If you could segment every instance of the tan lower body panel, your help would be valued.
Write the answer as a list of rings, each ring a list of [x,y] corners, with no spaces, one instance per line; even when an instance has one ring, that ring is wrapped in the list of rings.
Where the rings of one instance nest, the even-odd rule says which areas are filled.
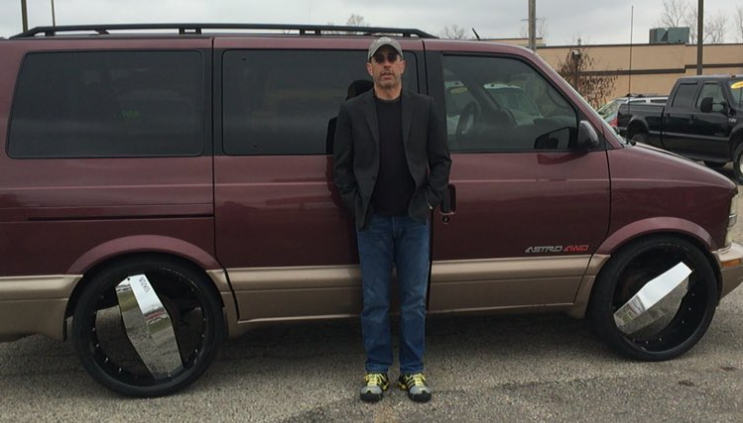
[[[733,242],[730,247],[717,251],[714,254],[720,266],[722,279],[721,284],[720,300],[743,282],[743,245]]]
[[[582,280],[591,261],[591,256],[565,256],[509,259],[433,262],[429,297],[429,312],[434,314],[443,313],[475,313],[502,310],[516,311],[521,310],[529,311],[568,310],[572,307]],[[358,317],[362,308],[361,278],[358,266],[318,266],[312,267],[259,268],[227,269],[230,283],[234,290],[240,319],[229,331],[232,336],[258,326],[279,322]]]
[[[461,312],[519,308],[529,308],[550,306],[567,307],[573,304],[579,287],[590,261],[591,256],[562,256],[558,257],[545,257],[437,262],[433,262],[429,299],[429,312]]]
[[[82,275],[48,275],[38,276],[0,277],[0,341],[16,339],[20,336],[34,334],[42,334],[56,340],[63,340],[65,335],[64,330],[64,317],[68,299],[76,283],[81,279]]]
[[[64,329],[64,317],[68,299],[29,300],[16,300],[0,301],[0,341],[11,341],[25,335],[42,334],[59,341],[63,341],[65,336]]]

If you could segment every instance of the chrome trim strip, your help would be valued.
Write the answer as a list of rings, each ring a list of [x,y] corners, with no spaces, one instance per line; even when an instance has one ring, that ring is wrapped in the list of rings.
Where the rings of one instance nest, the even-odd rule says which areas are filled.
[[[170,316],[144,273],[130,276],[117,285],[116,292],[127,335],[138,354],[152,375],[156,379],[164,379],[181,370],[183,365]]]
[[[626,303],[614,313],[614,320],[618,328],[626,334],[632,334],[644,328],[666,316],[673,316],[677,312],[681,301],[688,291],[689,287],[689,280],[692,270],[682,262],[647,283]]]
[[[82,277],[82,275],[35,275],[29,276],[0,277],[0,300],[32,300],[69,298],[74,287]]]
[[[299,289],[340,288],[359,286],[361,279],[359,265],[337,265],[335,266],[309,266],[268,268],[264,267],[256,268],[239,268],[227,269],[230,283],[235,291]]]
[[[518,258],[486,259],[446,261],[437,261],[432,264],[431,278],[433,283],[456,283],[466,281],[491,280],[506,279],[510,280],[546,278],[553,279],[562,277],[581,276],[585,273],[591,259],[591,255],[581,255],[579,256],[561,256],[557,257],[549,256]]]

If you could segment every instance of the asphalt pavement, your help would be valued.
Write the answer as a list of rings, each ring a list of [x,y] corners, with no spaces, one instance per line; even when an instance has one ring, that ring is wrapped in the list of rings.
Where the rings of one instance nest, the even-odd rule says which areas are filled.
[[[260,329],[225,343],[217,360],[201,379],[179,394],[157,399],[129,399],[110,392],[89,378],[77,361],[69,342],[61,343],[36,335],[11,343],[0,344],[0,422],[464,422],[743,422],[743,287],[723,299],[708,332],[696,347],[676,360],[657,363],[638,362],[619,357],[593,335],[586,322],[558,314],[441,318],[429,319],[427,345],[427,374],[435,391],[432,402],[418,405],[408,400],[405,393],[393,387],[380,403],[371,405],[358,401],[364,358],[358,321],[304,324]]]

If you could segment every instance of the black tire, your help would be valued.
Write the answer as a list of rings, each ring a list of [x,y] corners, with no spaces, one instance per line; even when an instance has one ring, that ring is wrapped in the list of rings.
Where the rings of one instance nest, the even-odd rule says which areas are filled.
[[[743,141],[736,146],[733,156],[733,168],[735,180],[738,184],[743,184]]]
[[[631,140],[635,142],[644,143],[642,144],[647,144],[648,140],[648,133],[644,132],[639,132],[632,135]]]
[[[203,272],[176,259],[153,256],[149,258],[129,259],[116,263],[92,277],[76,304],[72,324],[72,343],[83,367],[93,379],[115,392],[128,396],[139,397],[153,397],[167,395],[183,389],[201,376],[214,359],[225,336],[225,327],[222,306],[217,293],[207,276]],[[157,379],[150,374],[126,335],[119,311],[115,288],[125,278],[139,274],[145,274],[166,308],[172,320],[183,365],[181,370],[167,378]]]
[[[686,240],[670,236],[659,236],[640,240],[622,249],[610,259],[596,281],[589,308],[589,319],[597,333],[616,351],[628,357],[645,361],[659,361],[672,359],[681,355],[690,349],[702,338],[713,318],[719,295],[716,278],[709,261],[698,248]],[[693,271],[689,278],[689,290],[679,304],[675,314],[633,334],[626,334],[619,329],[614,320],[614,313],[633,296],[649,281],[679,263],[683,262]]]
[[[705,165],[710,168],[715,169],[719,169],[725,166],[726,163],[724,162],[720,162],[704,161]]]

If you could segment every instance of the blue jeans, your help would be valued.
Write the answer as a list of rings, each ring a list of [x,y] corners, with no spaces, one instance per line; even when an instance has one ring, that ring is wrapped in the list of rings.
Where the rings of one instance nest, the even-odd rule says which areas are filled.
[[[391,278],[393,263],[396,269],[400,296],[400,372],[406,374],[422,372],[425,340],[426,295],[428,282],[430,247],[429,224],[416,221],[407,216],[391,217],[374,215],[366,230],[357,231],[358,244],[363,290],[363,311],[361,317],[362,329],[367,360],[365,366],[367,372],[386,373],[392,364],[393,358],[389,315]]]

